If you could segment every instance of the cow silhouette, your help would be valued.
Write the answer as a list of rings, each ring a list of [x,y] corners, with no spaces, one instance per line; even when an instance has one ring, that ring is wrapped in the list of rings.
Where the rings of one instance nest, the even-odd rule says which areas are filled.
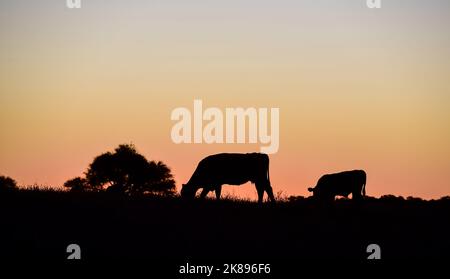
[[[318,180],[317,185],[313,188],[308,188],[308,191],[312,192],[315,199],[322,200],[334,200],[336,196],[342,196],[347,197],[351,192],[353,200],[360,200],[365,195],[366,175],[365,171],[361,170],[354,170],[350,171],[346,171],[338,173],[330,174],[325,174]]]
[[[220,199],[222,184],[235,185],[240,185],[250,181],[255,184],[258,196],[258,201],[260,204],[263,200],[264,192],[267,192],[270,201],[273,202],[275,201],[269,175],[269,158],[267,154],[259,153],[249,153],[245,154],[231,153],[222,153],[209,156],[201,160],[189,181],[181,187],[181,196],[184,198],[194,198],[198,189],[203,189],[200,195],[201,198],[205,198],[210,191],[215,191],[216,198]]]

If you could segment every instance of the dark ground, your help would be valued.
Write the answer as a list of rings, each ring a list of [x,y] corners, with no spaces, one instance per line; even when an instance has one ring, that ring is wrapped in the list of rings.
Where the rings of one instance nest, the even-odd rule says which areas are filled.
[[[350,200],[339,200],[331,205],[318,204],[308,199],[270,204],[226,200],[217,202],[213,200],[187,202],[177,198],[112,196],[105,193],[75,193],[44,191],[21,191],[0,194],[0,221],[1,225],[0,258],[17,259],[32,258],[67,259],[66,247],[73,242],[81,246],[83,260],[116,259],[184,259],[207,258],[211,260],[226,259],[253,259],[254,261],[268,259],[313,259],[322,258],[363,260],[367,258],[366,247],[373,242],[381,247],[382,259],[401,258],[427,259],[438,258],[449,258],[450,240],[450,200],[427,201],[370,199],[357,203]]]

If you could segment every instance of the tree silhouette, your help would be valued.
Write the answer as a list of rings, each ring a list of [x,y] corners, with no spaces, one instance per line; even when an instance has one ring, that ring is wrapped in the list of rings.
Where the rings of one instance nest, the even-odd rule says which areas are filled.
[[[0,176],[0,190],[1,192],[8,191],[16,190],[18,188],[17,186],[17,182],[13,179],[9,177],[5,176]]]
[[[63,186],[69,188],[71,192],[81,192],[91,190],[91,188],[88,184],[86,179],[85,178],[77,177],[66,181]]]
[[[136,151],[134,145],[124,144],[117,147],[113,153],[109,152],[97,156],[90,165],[86,173],[86,180],[88,185],[94,189],[100,190],[105,189],[112,192],[118,192],[130,194],[156,193],[166,195],[170,195],[175,193],[175,182],[169,168],[164,163],[160,162],[149,161],[143,156]]]

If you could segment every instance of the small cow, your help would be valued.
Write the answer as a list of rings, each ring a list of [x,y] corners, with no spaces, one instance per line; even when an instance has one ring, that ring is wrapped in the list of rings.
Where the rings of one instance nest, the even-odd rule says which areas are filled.
[[[366,174],[364,170],[353,170],[332,174],[328,174],[324,175],[318,180],[317,185],[313,188],[308,188],[308,191],[313,192],[314,197],[320,200],[334,200],[336,196],[343,196],[347,197],[351,192],[353,200],[358,200],[365,196]]]
[[[269,158],[267,154],[259,153],[235,154],[237,153],[223,153],[209,156],[201,160],[189,181],[183,185],[181,192],[181,196],[185,198],[194,198],[198,189],[203,188],[200,197],[204,199],[209,192],[214,190],[217,199],[220,199],[222,184],[234,185],[240,185],[249,181],[255,184],[258,196],[258,202],[262,203],[264,192],[267,192],[270,201],[274,202],[275,200],[270,182],[269,171]]]

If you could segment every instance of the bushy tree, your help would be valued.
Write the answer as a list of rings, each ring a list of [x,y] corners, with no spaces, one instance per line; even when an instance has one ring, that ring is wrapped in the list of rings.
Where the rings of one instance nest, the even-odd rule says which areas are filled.
[[[86,180],[88,185],[94,189],[106,189],[109,191],[126,193],[130,194],[155,193],[166,195],[170,195],[175,193],[175,182],[169,168],[164,163],[160,162],[149,161],[143,156],[136,151],[134,145],[125,144],[119,146],[112,152],[107,152],[96,157],[90,165],[86,173]]]
[[[77,177],[67,181],[64,183],[64,187],[69,188],[71,192],[82,192],[91,190],[91,188],[88,184],[86,179],[85,178]]]
[[[149,174],[147,181],[143,184],[141,189],[138,190],[142,192],[147,192],[163,194],[167,194],[174,195],[176,190],[175,187],[175,182],[171,173],[170,169],[167,165],[160,161],[156,162],[151,160],[148,165],[148,173]]]
[[[424,200],[422,198],[418,197],[409,196],[405,199],[408,201],[415,202],[423,202]]]
[[[18,189],[17,184],[17,182],[13,179],[9,177],[5,176],[0,176],[0,191],[10,191]]]

